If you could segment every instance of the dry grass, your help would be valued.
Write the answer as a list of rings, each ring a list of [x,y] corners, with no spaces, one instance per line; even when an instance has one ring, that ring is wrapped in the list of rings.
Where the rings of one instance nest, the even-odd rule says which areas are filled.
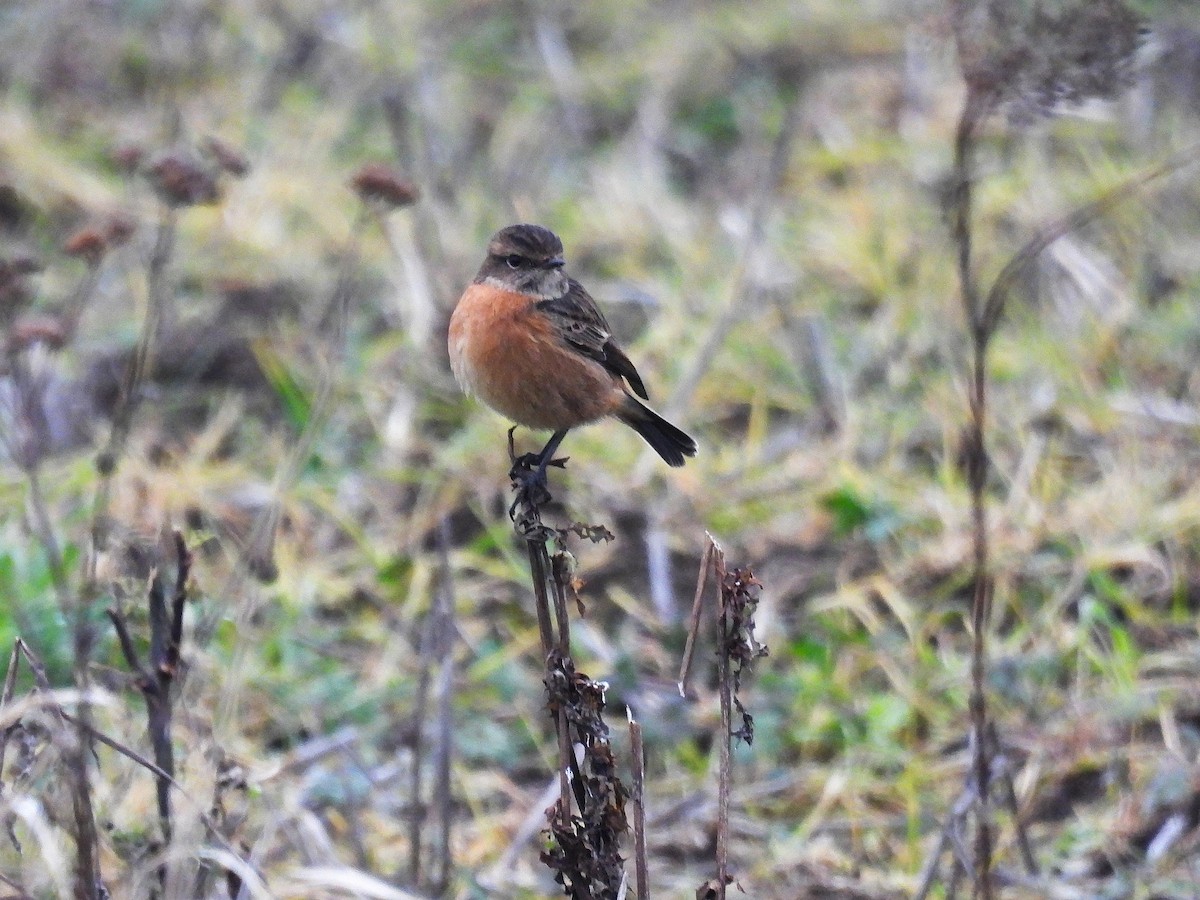
[[[458,396],[440,335],[490,232],[520,218],[544,222],[564,237],[571,269],[604,305],[659,403],[701,438],[698,459],[668,474],[629,433],[604,425],[570,434],[561,520],[605,521],[618,540],[575,547],[587,614],[571,629],[578,668],[609,682],[609,711],[629,705],[643,729],[649,882],[656,897],[690,896],[713,875],[720,718],[711,646],[699,646],[696,700],[676,694],[685,609],[706,529],[766,585],[756,619],[770,651],[741,692],[756,721],[754,746],[734,748],[728,865],[749,897],[909,896],[968,775],[971,511],[964,453],[969,365],[943,203],[962,88],[939,8],[830,3],[709,4],[701,12],[600,0],[569,12],[520,4],[211,4],[83,6],[56,1],[11,4],[0,23],[0,258],[38,257],[43,270],[0,285],[6,356],[0,364],[0,647],[22,639],[46,668],[44,689],[22,665],[0,715],[6,729],[0,873],[14,895],[70,894],[78,807],[61,775],[75,751],[55,710],[79,711],[75,604],[94,577],[87,709],[92,729],[145,759],[152,755],[143,706],[103,609],[119,603],[145,660],[145,598],[163,527],[180,528],[194,554],[173,723],[172,841],[164,852],[152,771],[120,749],[99,743],[89,768],[100,871],[114,896],[143,897],[164,877],[170,896],[225,896],[232,876],[246,896],[423,896],[430,886],[410,883],[413,792],[438,798],[438,729],[452,723],[448,897],[546,897],[555,889],[539,859],[545,810],[558,788],[526,556],[509,529],[503,421]],[[994,855],[1006,896],[1189,896],[1195,881],[1199,528],[1195,177],[1168,177],[1070,233],[1018,280],[989,352],[991,573],[989,709],[1042,876],[1024,883],[1011,818],[997,805]],[[979,135],[974,233],[984,284],[1040,228],[1190,145],[1198,133],[1188,49],[1200,45],[1200,24],[1185,10],[1160,19],[1131,93],[1018,128],[996,116]],[[197,154],[211,135],[244,152],[250,172],[222,179],[218,203],[174,210],[169,258],[158,275],[151,261],[164,206],[147,179],[112,159],[113,147]],[[105,447],[140,330],[156,339],[111,482],[99,554],[90,555]],[[363,202],[349,184],[362,163],[385,160],[421,189],[416,206],[390,211]],[[59,248],[119,209],[138,229],[93,268]],[[452,596],[455,641],[439,655],[427,621]],[[21,397],[39,398],[35,444],[23,445]],[[439,836],[427,831],[423,873],[436,880]],[[612,725],[615,757],[630,760],[627,730]]]

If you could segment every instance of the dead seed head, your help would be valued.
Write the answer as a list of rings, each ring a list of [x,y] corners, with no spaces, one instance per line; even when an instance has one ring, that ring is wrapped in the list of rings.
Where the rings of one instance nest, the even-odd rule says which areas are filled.
[[[105,234],[95,227],[87,227],[75,232],[63,245],[63,252],[70,256],[82,259],[92,265],[97,264],[102,258],[107,249],[107,240]]]
[[[202,149],[219,167],[223,171],[237,178],[245,176],[250,170],[250,164],[244,153],[230,144],[218,138],[209,136],[202,145]]]
[[[177,207],[214,204],[219,198],[219,188],[213,173],[197,160],[177,151],[160,157],[150,165],[147,175],[155,191],[163,202],[170,206]]]
[[[10,351],[14,352],[25,351],[36,345],[41,344],[52,350],[58,350],[66,345],[69,335],[69,328],[60,318],[49,316],[39,316],[21,319],[9,329],[7,344]]]
[[[1056,3],[1015,3],[1010,0],[975,0],[959,4],[955,24],[960,63],[965,80],[972,89],[1008,107],[1011,116],[1018,121],[1052,113],[1059,105],[1114,97],[1130,85],[1133,75],[1132,64],[1143,35],[1142,20],[1120,0],[1062,0]]]
[[[145,156],[145,149],[139,145],[133,144],[124,144],[113,149],[110,153],[110,158],[116,167],[127,174],[131,174],[137,170]]]
[[[351,181],[351,185],[364,202],[378,202],[394,208],[398,208],[412,205],[419,197],[419,190],[414,184],[386,165],[375,163],[369,163],[360,168]]]
[[[111,215],[108,219],[105,226],[105,238],[110,247],[116,247],[121,246],[128,242],[136,230],[136,222],[131,216],[125,213],[119,212]]]

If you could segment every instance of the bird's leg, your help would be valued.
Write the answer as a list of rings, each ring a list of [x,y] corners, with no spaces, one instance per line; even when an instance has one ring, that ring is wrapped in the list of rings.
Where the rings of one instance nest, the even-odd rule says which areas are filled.
[[[522,502],[534,505],[547,501],[550,497],[547,487],[546,468],[551,465],[562,467],[566,464],[566,458],[554,459],[553,455],[557,450],[569,429],[564,429],[555,432],[540,453],[528,453],[516,457],[513,439],[514,428],[509,430],[509,453],[512,464],[509,477],[517,488],[516,499],[510,511],[510,517]]]
[[[554,459],[553,455],[565,437],[569,429],[563,429],[554,433],[543,449],[537,453],[528,453],[516,456],[513,435],[517,426],[513,426],[508,432],[508,450],[512,469],[510,475],[515,481],[518,477],[518,472],[529,472],[539,479],[544,480],[547,467],[551,465],[562,468],[567,461],[566,457]]]
[[[553,434],[543,449],[538,455],[537,462],[541,477],[545,477],[546,466],[553,465],[561,468],[565,467],[566,457],[554,459],[553,455],[559,447],[570,429],[561,429]]]

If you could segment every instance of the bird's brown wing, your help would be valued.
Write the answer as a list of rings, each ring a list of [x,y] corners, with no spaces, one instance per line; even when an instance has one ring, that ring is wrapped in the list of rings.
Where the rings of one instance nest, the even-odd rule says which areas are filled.
[[[645,387],[633,363],[612,339],[609,325],[591,297],[581,285],[572,279],[568,283],[568,290],[562,297],[538,301],[537,308],[549,318],[557,333],[576,351],[599,362],[611,372],[626,379],[633,391],[641,398],[648,399]]]

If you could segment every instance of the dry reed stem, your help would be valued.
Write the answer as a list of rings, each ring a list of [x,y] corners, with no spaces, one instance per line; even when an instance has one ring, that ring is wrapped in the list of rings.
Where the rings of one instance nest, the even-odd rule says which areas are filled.
[[[408,879],[416,888],[421,882],[421,830],[429,811],[421,796],[421,770],[425,768],[425,740],[423,723],[427,720],[428,695],[434,666],[438,667],[437,694],[437,738],[433,746],[433,808],[437,810],[438,838],[434,851],[432,886],[440,893],[449,881],[451,820],[450,769],[454,748],[452,740],[452,701],[454,697],[454,583],[450,566],[450,525],[444,516],[438,524],[437,536],[439,576],[421,634],[419,651],[420,669],[413,706],[413,759],[409,785],[410,800]]]
[[[173,536],[176,559],[176,577],[169,610],[161,572],[156,570],[152,577],[149,592],[150,653],[148,666],[143,666],[132,640],[122,611],[111,607],[107,613],[116,631],[123,655],[146,704],[149,733],[157,767],[163,774],[156,779],[158,810],[165,844],[169,845],[172,837],[172,824],[170,802],[170,783],[174,776],[174,755],[171,734],[173,714],[172,687],[178,671],[182,641],[183,619],[192,558],[181,533],[176,531]]]
[[[714,609],[716,630],[719,643],[717,657],[721,723],[721,738],[719,744],[718,800],[716,828],[716,900],[725,900],[728,885],[730,881],[728,860],[729,850],[729,819],[732,776],[732,675],[729,651],[728,618],[726,614],[726,594],[724,589],[726,574],[726,562],[723,550],[713,542],[712,560],[714,579],[718,587],[718,599]]]
[[[971,501],[973,581],[971,614],[972,634],[970,671],[971,767],[977,809],[972,873],[974,898],[991,900],[992,826],[988,789],[989,763],[986,739],[988,719],[986,685],[988,612],[992,593],[989,560],[987,513],[985,491],[988,467],[986,448],[987,353],[992,330],[983,323],[973,255],[972,217],[973,213],[974,158],[978,131],[999,98],[992,90],[978,88],[970,81],[954,139],[953,190],[950,211],[960,292],[969,327],[971,350],[971,373],[967,446],[967,467]]]
[[[714,552],[721,552],[720,548],[710,533],[705,532],[705,545],[701,558],[696,587],[678,683],[678,688],[681,696],[687,698],[691,692],[691,674],[697,637],[700,628],[704,591],[707,583],[708,573],[711,566]]]
[[[436,876],[431,882],[435,893],[442,895],[449,885],[452,865],[451,855],[452,823],[451,770],[453,756],[453,692],[455,668],[453,653],[453,644],[456,633],[454,618],[455,607],[453,582],[449,556],[450,542],[450,528],[448,519],[444,516],[439,523],[437,537],[440,577],[435,597],[437,601],[436,616],[436,655],[441,661],[437,694],[436,739],[434,749],[434,781],[433,804],[436,811],[439,827],[434,859]]]
[[[634,814],[633,824],[636,895],[639,900],[649,900],[649,890],[647,850],[645,827],[646,815],[645,786],[645,762],[642,726],[634,717],[632,710],[627,707],[627,714],[631,743]]]
[[[545,661],[544,681],[549,708],[554,719],[558,753],[559,798],[548,812],[550,841],[541,858],[569,896],[578,900],[596,900],[616,896],[627,890],[627,879],[618,843],[628,827],[625,810],[628,792],[618,776],[607,725],[603,720],[606,686],[578,671],[570,654],[570,624],[568,602],[571,567],[563,542],[570,533],[596,541],[613,539],[605,527],[576,524],[562,530],[543,524],[539,504],[551,500],[543,482],[534,477],[532,456],[516,457],[509,432],[510,474],[517,497],[510,510],[517,536],[526,542]],[[551,559],[547,548],[552,539],[560,548]],[[577,759],[572,746],[577,743],[583,751]]]
[[[990,557],[986,488],[989,466],[986,444],[987,422],[987,374],[990,343],[1000,323],[1011,287],[1038,255],[1059,238],[1082,227],[1152,182],[1196,161],[1200,148],[1195,145],[1128,179],[1097,198],[1039,229],[1005,264],[982,299],[973,254],[973,211],[974,159],[980,127],[995,110],[1000,98],[997,87],[968,80],[967,92],[955,132],[953,178],[950,213],[960,291],[969,330],[971,357],[968,429],[966,443],[972,526],[971,684],[969,707],[971,722],[971,768],[977,813],[971,873],[973,897],[990,900],[993,895],[991,872],[994,839],[990,797],[992,744],[996,742],[993,725],[989,720],[986,688],[988,627],[993,590]],[[1018,830],[1018,844],[1027,870],[1037,871],[1023,826],[1014,812]],[[1010,788],[1006,793],[1006,802],[1016,804]]]
[[[754,615],[761,585],[748,568],[728,569],[724,551],[707,532],[693,608],[693,626],[689,633],[679,686],[683,693],[690,673],[691,660],[698,634],[703,593],[711,568],[717,591],[717,600],[714,606],[718,688],[721,723],[718,768],[718,794],[715,845],[716,877],[700,886],[696,896],[714,900],[725,900],[728,885],[735,882],[729,871],[730,817],[732,786],[732,746],[735,738],[745,740],[748,745],[753,742],[753,718],[738,697],[742,676],[755,659],[767,655],[767,649],[754,636]],[[733,727],[733,716],[736,709],[742,724],[736,731]]]

